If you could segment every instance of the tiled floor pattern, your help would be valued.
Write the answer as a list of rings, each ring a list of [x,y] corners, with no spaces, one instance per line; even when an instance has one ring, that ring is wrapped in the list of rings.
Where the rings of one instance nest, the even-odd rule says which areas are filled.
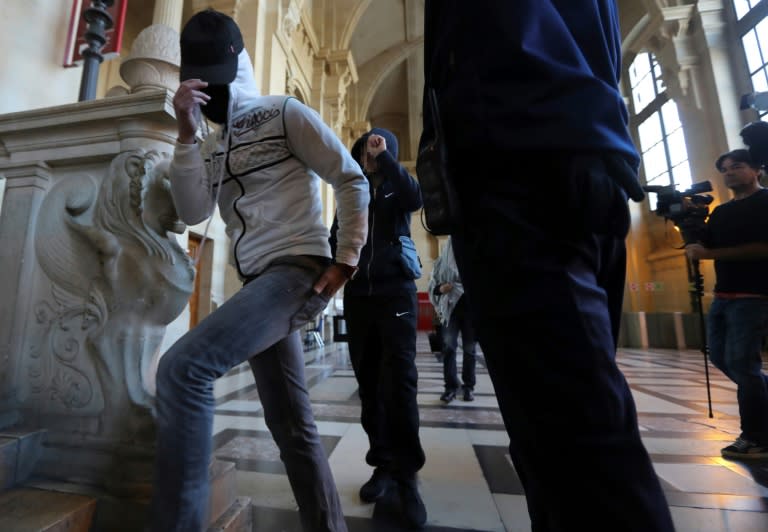
[[[617,357],[635,397],[643,439],[661,479],[679,532],[768,532],[768,462],[748,464],[722,460],[718,450],[732,441],[739,431],[734,385],[709,365],[712,417],[709,413],[703,355],[696,351],[647,350],[623,349]],[[421,490],[429,515],[427,531],[482,531],[505,532],[530,530],[522,488],[509,459],[506,447],[508,443],[489,378],[481,362],[478,366],[476,401],[469,403],[458,400],[445,407],[438,399],[443,390],[442,367],[430,352],[425,334],[418,341],[419,393],[421,436],[428,462],[420,473]],[[291,491],[277,449],[265,425],[253,379],[246,365],[230,372],[216,384],[217,409],[214,428],[215,456],[237,463],[239,495],[251,496],[255,506],[255,530],[299,532],[300,528]],[[363,461],[368,441],[359,423],[360,410],[356,382],[350,367],[345,344],[333,344],[315,352],[316,359],[305,368],[316,419],[338,487],[350,532],[389,532],[403,529],[384,505],[362,504],[356,492],[372,471]]]

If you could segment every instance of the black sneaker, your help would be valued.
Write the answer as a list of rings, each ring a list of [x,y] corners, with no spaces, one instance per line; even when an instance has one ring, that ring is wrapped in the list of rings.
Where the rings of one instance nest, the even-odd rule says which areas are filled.
[[[363,502],[370,503],[377,501],[385,495],[392,483],[392,478],[389,472],[380,467],[377,467],[368,481],[362,485],[359,494],[360,498]]]
[[[446,403],[449,403],[453,401],[456,397],[456,390],[451,390],[447,389],[440,397],[440,400]]]
[[[474,401],[475,397],[474,396],[473,390],[469,388],[465,388],[463,392],[463,400],[466,401]]]
[[[418,491],[417,482],[414,478],[413,480],[399,481],[398,486],[403,518],[408,526],[413,529],[421,529],[425,526],[427,519],[427,514],[425,506]]]
[[[721,452],[722,456],[727,458],[744,459],[768,459],[768,446],[760,445],[745,439],[739,437],[734,443],[722,449]]]

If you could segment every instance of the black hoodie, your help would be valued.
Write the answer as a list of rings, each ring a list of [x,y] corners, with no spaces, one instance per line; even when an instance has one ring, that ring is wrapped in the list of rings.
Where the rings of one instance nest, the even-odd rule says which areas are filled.
[[[406,276],[399,259],[399,236],[410,236],[411,213],[422,207],[421,191],[418,183],[398,162],[398,142],[394,134],[383,128],[374,128],[356,141],[352,149],[352,155],[359,162],[368,136],[375,134],[385,138],[387,150],[377,155],[378,173],[383,179],[381,184],[376,188],[369,182],[371,196],[368,220],[369,225],[367,242],[361,251],[358,274],[345,287],[345,294],[355,296],[380,295],[390,295],[406,292],[414,292],[416,288],[415,282]],[[334,219],[330,238],[331,248],[335,250],[338,221]]]

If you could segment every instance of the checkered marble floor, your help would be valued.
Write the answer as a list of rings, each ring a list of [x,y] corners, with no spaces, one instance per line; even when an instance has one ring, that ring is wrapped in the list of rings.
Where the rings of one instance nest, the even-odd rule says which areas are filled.
[[[735,386],[717,370],[709,365],[712,417],[709,413],[703,355],[696,351],[622,349],[617,358],[629,383],[636,401],[642,435],[667,496],[678,532],[765,532],[768,528],[768,462],[749,464],[723,460],[718,451],[738,436],[739,425]],[[446,406],[438,399],[443,390],[442,367],[430,352],[425,333],[419,335],[418,347],[420,434],[428,461],[420,473],[421,492],[428,510],[428,531],[481,531],[506,532],[531,530],[522,488],[508,457],[506,435],[488,374],[481,360],[478,366],[476,401],[469,403],[457,400]],[[214,447],[217,458],[237,463],[239,495],[251,496],[254,504],[254,530],[300,532],[296,506],[277,449],[265,425],[261,407],[250,370],[246,364],[231,371],[216,383],[217,410],[214,425]],[[359,500],[357,492],[372,472],[364,461],[368,441],[359,423],[360,407],[346,344],[331,344],[308,353],[307,378],[316,419],[341,498],[350,532],[403,530],[392,517]]]

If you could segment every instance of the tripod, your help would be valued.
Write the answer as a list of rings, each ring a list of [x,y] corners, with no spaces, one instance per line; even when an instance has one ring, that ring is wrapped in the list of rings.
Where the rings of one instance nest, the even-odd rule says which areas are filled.
[[[708,368],[708,359],[709,349],[706,338],[706,332],[702,301],[703,293],[703,277],[700,272],[699,264],[699,260],[695,259],[686,259],[686,263],[689,282],[689,289],[692,304],[699,317],[700,330],[701,336],[701,351],[704,356],[704,363],[707,393],[709,418],[713,418],[709,373]]]

